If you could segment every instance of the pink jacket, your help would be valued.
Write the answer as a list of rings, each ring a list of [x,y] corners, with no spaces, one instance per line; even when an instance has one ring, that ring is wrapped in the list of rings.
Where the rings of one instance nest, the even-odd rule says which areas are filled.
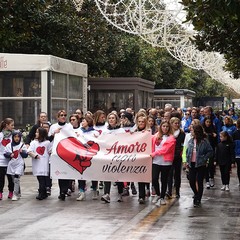
[[[174,159],[174,154],[175,150],[176,140],[173,135],[170,135],[167,139],[163,144],[161,148],[161,149],[155,151],[155,144],[157,140],[158,133],[156,133],[156,134],[152,136],[152,157],[155,157],[157,155],[162,155],[164,160],[164,161],[168,161],[172,162]]]

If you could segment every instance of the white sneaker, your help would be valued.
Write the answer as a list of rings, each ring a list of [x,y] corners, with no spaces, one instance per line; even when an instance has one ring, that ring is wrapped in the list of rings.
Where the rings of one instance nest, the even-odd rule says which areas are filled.
[[[229,186],[230,185],[226,185],[225,189],[226,191],[230,191]]]
[[[79,197],[75,200],[79,201],[81,201],[85,200],[86,197],[84,192],[80,192],[79,195]]]
[[[226,185],[223,185],[221,188],[222,191],[225,191]]]
[[[11,200],[14,201],[20,200],[19,199],[19,197],[18,196],[14,194],[15,195],[13,195]]]
[[[162,205],[166,205],[166,203],[165,199],[161,198],[160,201],[161,206]]]
[[[157,201],[156,206],[159,207],[162,205],[166,205],[166,201],[162,198],[161,198]]]
[[[160,201],[162,200],[159,198],[155,205],[158,207],[160,207],[161,203]]]
[[[93,200],[97,200],[98,198],[98,191],[97,190],[93,190],[92,193],[92,198]]]
[[[215,183],[214,184],[214,179],[212,178],[209,179],[210,183],[210,187],[214,187]]]
[[[154,196],[152,200],[152,203],[156,204],[160,198],[159,196]]]
[[[109,194],[104,194],[101,198],[101,200],[107,202],[105,203],[110,203],[110,198]]]
[[[206,188],[209,189],[210,189],[210,182],[207,182],[206,184]]]

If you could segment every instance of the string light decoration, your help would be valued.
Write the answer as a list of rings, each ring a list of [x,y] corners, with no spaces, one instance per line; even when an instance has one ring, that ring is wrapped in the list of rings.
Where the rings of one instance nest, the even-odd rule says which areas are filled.
[[[72,0],[75,7],[78,12],[80,12],[81,11],[84,0]]]
[[[192,40],[194,37],[193,25],[184,23],[186,19],[186,14],[179,0],[94,0],[101,13],[110,24],[123,31],[140,36],[144,40],[155,47],[164,47],[176,59],[182,62],[187,66],[194,69],[203,70],[207,73],[214,79],[235,91],[240,93],[240,84],[237,84],[240,79],[233,79],[231,73],[224,70],[225,62],[224,58],[220,54],[212,52],[200,51],[197,49]],[[75,6],[77,11],[81,11],[84,0],[72,0]]]
[[[165,5],[163,1],[155,0],[117,0],[119,1],[113,0],[95,0],[97,6],[100,11],[105,18],[110,23],[121,30],[132,34],[143,35],[153,33],[162,29],[164,22]]]

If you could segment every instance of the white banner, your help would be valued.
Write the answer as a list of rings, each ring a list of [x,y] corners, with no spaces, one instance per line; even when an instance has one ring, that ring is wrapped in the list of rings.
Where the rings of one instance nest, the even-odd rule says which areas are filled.
[[[150,156],[151,150],[151,135],[150,131],[129,133],[130,132],[113,134],[115,133],[102,134],[97,138],[88,141],[87,144],[83,144],[83,141],[75,136],[75,133],[65,132],[63,128],[60,133],[55,135],[54,143],[51,158],[51,177],[54,179],[76,179],[91,180],[135,182],[150,182],[152,174],[152,160]]]

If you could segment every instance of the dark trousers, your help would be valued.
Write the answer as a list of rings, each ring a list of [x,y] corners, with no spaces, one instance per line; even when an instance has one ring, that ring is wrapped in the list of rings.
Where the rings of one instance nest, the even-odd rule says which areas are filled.
[[[215,169],[214,160],[215,159],[211,158],[210,157],[209,162],[206,168],[206,182],[209,182],[209,178],[214,179]]]
[[[46,194],[47,181],[48,177],[49,176],[37,176],[37,178],[39,185],[39,193],[44,194]]]
[[[105,182],[104,183],[104,194],[110,194],[111,186],[111,182],[107,181]],[[121,194],[123,193],[124,183],[122,182],[118,182],[116,183],[118,188],[118,193]]]
[[[86,185],[86,181],[84,180],[78,180],[78,186],[79,190],[82,189],[80,190],[85,190]],[[93,191],[96,191],[97,190],[98,182],[99,181],[92,181],[92,187]]]
[[[50,163],[49,165],[49,175],[47,176],[46,177],[46,186],[51,189],[52,185],[52,179],[50,178]]]
[[[206,167],[204,166],[202,166],[195,168],[195,162],[194,164],[192,161],[191,166],[189,169],[189,180],[190,186],[194,194],[194,201],[202,202],[201,201],[203,193],[203,183],[205,175],[206,169]]]
[[[146,187],[148,183],[142,182],[138,182],[139,197],[140,200],[140,198],[145,199],[146,195]]]
[[[58,182],[60,194],[66,194],[68,190],[69,185],[69,181],[71,180],[68,179],[58,179]]]
[[[225,185],[229,185],[230,179],[230,175],[231,165],[229,164],[225,164],[227,165],[219,165],[221,176],[222,184]]]
[[[235,158],[235,161],[237,165],[237,174],[239,182],[240,185],[240,158]]]
[[[168,180],[169,173],[171,169],[171,165],[166,165],[168,166],[162,165],[153,164],[152,167],[152,184],[156,192],[157,196],[160,196],[160,198],[164,198],[166,193]],[[161,192],[160,190],[159,177],[160,175],[161,187]]]
[[[168,180],[168,192],[171,196],[172,194],[173,180],[174,178],[174,185],[176,190],[176,194],[178,195],[180,194],[181,178],[182,162],[182,158],[180,157],[174,159],[173,164],[169,173]]]
[[[7,167],[0,167],[0,191],[2,194],[3,190],[3,189],[5,185],[5,176],[7,175],[8,183],[8,190],[11,192],[15,191],[14,190],[14,185],[13,181],[12,176],[7,174],[7,169]]]
[[[86,184],[86,180],[78,180],[78,185],[79,189],[81,192],[85,192]]]

